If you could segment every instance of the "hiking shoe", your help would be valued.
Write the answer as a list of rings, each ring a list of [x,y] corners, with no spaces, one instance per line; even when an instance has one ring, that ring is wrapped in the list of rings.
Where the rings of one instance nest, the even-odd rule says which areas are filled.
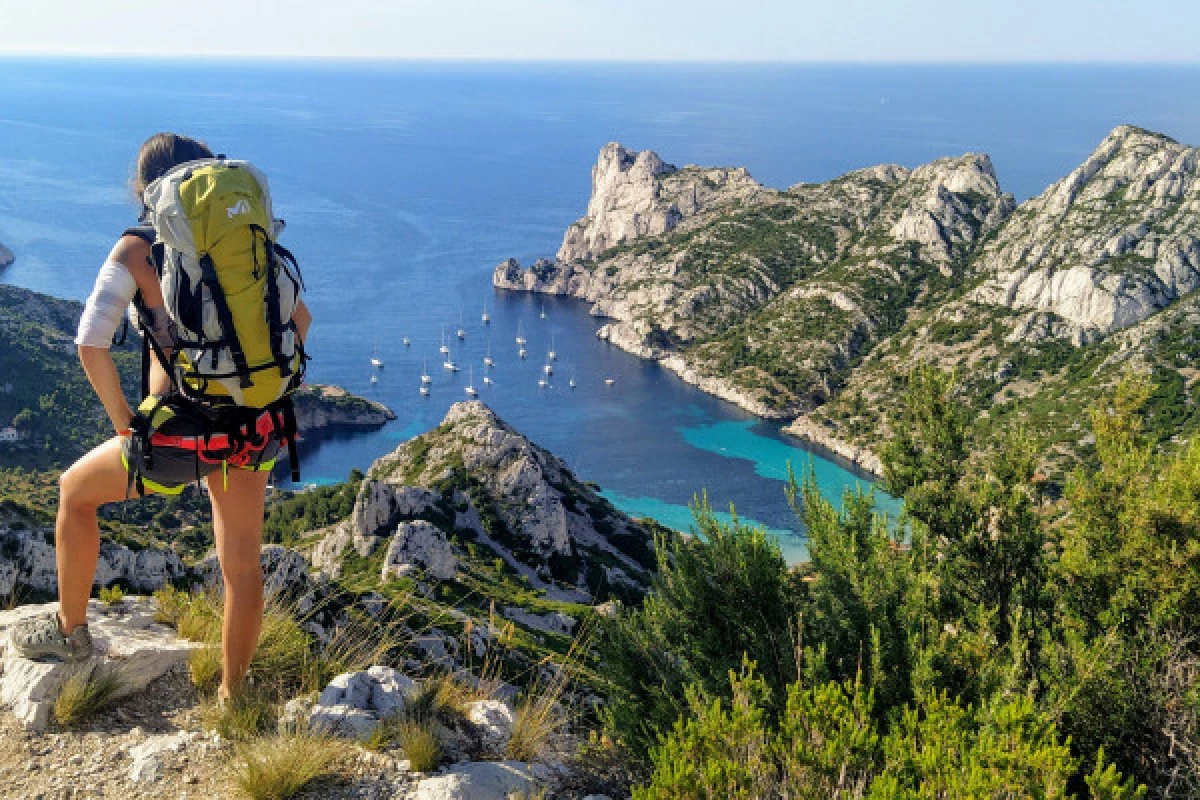
[[[40,659],[50,657],[69,662],[76,662],[85,660],[93,654],[93,643],[87,625],[79,625],[68,635],[64,635],[60,630],[57,612],[48,612],[20,623],[14,627],[10,635],[10,640],[18,655],[28,659]]]

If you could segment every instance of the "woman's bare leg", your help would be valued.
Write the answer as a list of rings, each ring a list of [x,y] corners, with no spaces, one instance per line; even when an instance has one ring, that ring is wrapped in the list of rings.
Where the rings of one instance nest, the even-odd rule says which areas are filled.
[[[60,624],[65,634],[86,622],[86,610],[95,576],[100,544],[97,510],[102,504],[124,500],[127,495],[127,473],[121,462],[122,438],[114,438],[87,453],[62,474],[59,479],[60,492],[56,528],[56,554],[60,607]]]
[[[217,552],[225,587],[223,629],[223,675],[218,697],[226,698],[239,686],[247,673],[258,642],[262,621],[264,602],[260,554],[266,487],[270,473],[229,469],[227,489],[220,471],[207,478],[213,510],[213,521]]]

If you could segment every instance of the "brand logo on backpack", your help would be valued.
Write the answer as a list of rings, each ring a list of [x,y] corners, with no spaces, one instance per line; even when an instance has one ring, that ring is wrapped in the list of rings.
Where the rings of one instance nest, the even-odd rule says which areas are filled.
[[[236,216],[248,213],[250,212],[250,207],[248,203],[245,199],[240,199],[232,206],[227,208],[227,215],[228,219],[232,219]]]

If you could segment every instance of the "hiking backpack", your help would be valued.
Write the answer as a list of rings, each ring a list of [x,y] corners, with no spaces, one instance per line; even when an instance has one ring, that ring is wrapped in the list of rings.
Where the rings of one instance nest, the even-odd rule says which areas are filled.
[[[247,411],[281,411],[292,464],[292,480],[299,480],[294,447],[295,427],[290,392],[301,384],[307,359],[292,317],[303,287],[295,256],[274,240],[283,223],[274,219],[267,178],[250,163],[218,157],[179,164],[149,185],[144,192],[145,220],[153,230],[152,248],[166,309],[177,343],[169,360],[143,327],[143,395],[148,394],[149,350],[153,346],[171,377],[174,390],[203,409],[215,409],[214,419],[245,420]],[[127,231],[151,241],[150,230],[142,228]]]

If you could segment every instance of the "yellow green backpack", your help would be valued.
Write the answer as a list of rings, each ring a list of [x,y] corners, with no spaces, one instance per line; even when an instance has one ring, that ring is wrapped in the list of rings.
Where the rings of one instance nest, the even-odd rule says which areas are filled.
[[[225,411],[230,419],[245,419],[244,411],[281,408],[292,419],[289,393],[301,383],[307,358],[292,318],[303,288],[298,264],[290,252],[274,240],[283,223],[274,219],[267,179],[251,163],[219,157],[180,164],[149,185],[144,192],[145,222],[153,228],[153,250],[165,304],[177,345],[165,364],[169,363],[174,390],[204,407]],[[143,331],[147,346],[143,363],[143,393],[147,392],[148,348],[157,344]],[[150,240],[149,228],[129,230]]]

